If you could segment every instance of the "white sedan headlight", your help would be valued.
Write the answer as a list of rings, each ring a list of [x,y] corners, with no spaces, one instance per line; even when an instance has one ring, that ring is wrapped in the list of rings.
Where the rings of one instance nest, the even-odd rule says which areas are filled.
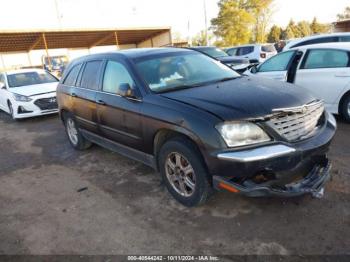
[[[13,94],[15,100],[17,101],[24,102],[28,102],[32,101],[32,99],[26,96],[17,94]]]
[[[258,125],[248,122],[233,122],[231,123],[223,123],[216,126],[217,129],[225,141],[228,147],[235,147],[248,145],[266,142],[272,140]]]

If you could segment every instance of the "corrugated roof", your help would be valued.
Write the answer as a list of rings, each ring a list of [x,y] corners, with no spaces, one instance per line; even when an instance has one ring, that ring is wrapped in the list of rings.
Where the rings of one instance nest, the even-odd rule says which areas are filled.
[[[28,51],[38,49],[45,49],[44,36],[45,38],[49,49],[64,48],[90,48],[95,46],[116,45],[116,38],[119,45],[132,44],[137,44],[160,34],[170,31],[170,28],[165,27],[163,28],[135,28],[113,29],[78,29],[56,30],[38,30],[16,31],[0,31],[0,52],[17,52]]]

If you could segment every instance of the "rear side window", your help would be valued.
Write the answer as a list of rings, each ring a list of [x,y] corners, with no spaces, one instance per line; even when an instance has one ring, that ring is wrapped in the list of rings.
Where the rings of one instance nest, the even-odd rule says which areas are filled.
[[[294,55],[295,51],[288,51],[279,54],[271,58],[264,63],[260,66],[258,71],[261,72],[279,71],[283,71],[287,70],[289,64],[291,60]]]
[[[119,86],[122,84],[128,84],[132,87],[134,86],[134,82],[132,78],[126,68],[121,63],[113,61],[109,61],[107,64],[105,71],[103,83],[103,91],[110,93],[117,94],[119,90]]]
[[[339,40],[339,38],[337,37],[322,37],[324,38],[319,38],[305,41],[292,46],[291,48],[303,46],[308,45],[319,44],[323,43],[327,43],[338,42]]]
[[[83,73],[82,76],[80,86],[84,88],[95,90],[99,89],[98,88],[99,76],[100,69],[102,64],[102,61],[90,61],[92,62],[87,62]]]
[[[77,78],[78,75],[80,71],[82,64],[81,64],[74,66],[68,74],[63,83],[65,85],[71,86],[75,86],[75,85]]]
[[[266,52],[276,52],[276,50],[274,46],[275,45],[263,45],[265,46],[261,46],[261,51]]]
[[[339,38],[339,42],[350,42],[350,36],[340,36]]]
[[[246,55],[254,52],[254,46],[246,46],[248,47],[243,47],[239,48],[237,53],[239,54],[237,55]]]
[[[304,64],[303,69],[311,69],[326,68],[330,68],[347,67],[349,64],[349,55],[346,51],[336,50],[310,50],[308,56],[307,54],[306,60]]]
[[[237,50],[239,49],[236,48],[231,49],[227,50],[227,53],[231,56],[236,56],[237,54]]]

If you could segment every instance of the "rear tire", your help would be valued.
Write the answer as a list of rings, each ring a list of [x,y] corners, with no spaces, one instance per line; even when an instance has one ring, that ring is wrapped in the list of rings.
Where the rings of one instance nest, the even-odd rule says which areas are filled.
[[[350,95],[346,95],[348,96],[346,97],[345,98],[342,102],[341,107],[341,113],[344,119],[349,123],[350,123]]]
[[[198,206],[205,203],[212,193],[213,191],[209,181],[209,175],[201,157],[198,151],[191,141],[181,138],[176,138],[167,142],[162,146],[158,155],[158,164],[162,178],[170,194],[180,203],[188,207]]]
[[[91,147],[92,143],[85,138],[81,133],[79,129],[75,119],[74,119],[73,115],[69,114],[65,114],[64,118],[64,122],[67,135],[70,143],[73,147],[74,149],[82,151],[87,149]]]

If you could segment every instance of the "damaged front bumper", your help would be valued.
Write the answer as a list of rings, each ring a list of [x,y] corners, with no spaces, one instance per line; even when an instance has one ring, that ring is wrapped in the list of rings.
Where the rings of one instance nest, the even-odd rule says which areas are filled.
[[[310,138],[296,143],[278,142],[259,147],[239,150],[227,150],[213,153],[215,159],[211,161],[211,172],[213,175],[213,187],[219,190],[225,190],[253,197],[270,196],[292,197],[307,194],[311,194],[317,197],[322,195],[325,184],[330,179],[330,174],[331,164],[327,157],[329,146],[336,132],[336,122],[333,116],[328,113],[326,124],[319,131],[316,135]]]
[[[213,179],[214,188],[219,190],[224,189],[235,193],[239,193],[251,197],[275,196],[282,197],[294,197],[307,194],[311,194],[315,197],[321,197],[323,194],[323,189],[330,176],[331,163],[326,157],[322,164],[315,166],[305,177],[294,177],[295,180],[285,185],[281,184],[282,180],[274,179],[276,180],[267,181],[263,183],[257,183],[252,180],[247,180],[241,183],[222,177],[214,176]]]

